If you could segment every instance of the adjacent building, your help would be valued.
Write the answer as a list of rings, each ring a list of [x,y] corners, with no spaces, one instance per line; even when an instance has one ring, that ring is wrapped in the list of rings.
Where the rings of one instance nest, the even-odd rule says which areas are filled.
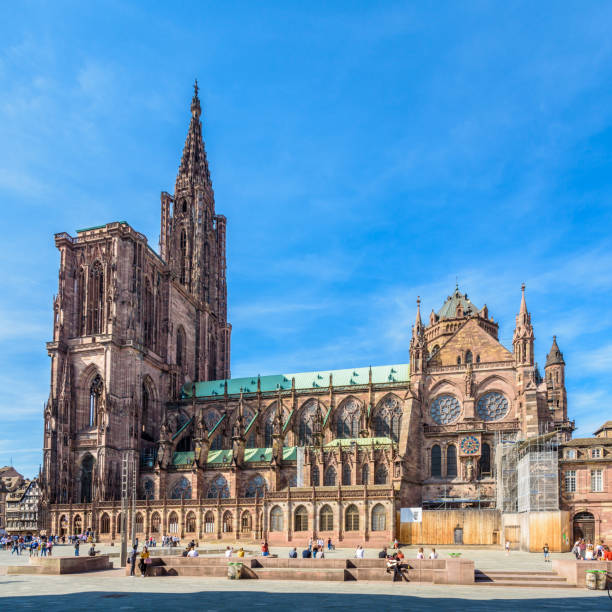
[[[0,468],[0,530],[6,529],[6,499],[7,495],[17,490],[24,481],[24,477],[11,466],[5,466]]]
[[[581,537],[594,543],[602,539],[609,543],[612,539],[612,421],[607,421],[595,432],[594,437],[573,439],[561,445],[559,458],[561,487],[561,502],[564,509],[568,510],[572,519],[571,530],[572,543]]]
[[[23,481],[17,489],[9,493],[6,498],[6,530],[8,534],[35,534],[39,532],[39,517],[42,498],[41,490],[38,479]]]

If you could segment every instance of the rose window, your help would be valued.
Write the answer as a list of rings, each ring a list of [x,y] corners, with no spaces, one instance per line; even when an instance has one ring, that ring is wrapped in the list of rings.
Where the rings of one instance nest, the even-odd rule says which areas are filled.
[[[441,425],[445,425],[453,422],[460,416],[461,406],[456,397],[448,395],[443,395],[435,399],[430,406],[430,416],[435,422]]]
[[[507,415],[509,408],[507,399],[500,393],[496,392],[489,392],[480,398],[477,405],[477,411],[479,418],[485,421],[495,421],[503,419]]]

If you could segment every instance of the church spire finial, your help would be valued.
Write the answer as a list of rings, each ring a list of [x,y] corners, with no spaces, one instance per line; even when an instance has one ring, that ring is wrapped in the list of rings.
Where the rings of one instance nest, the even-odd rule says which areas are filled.
[[[191,108],[192,116],[199,118],[201,112],[200,101],[198,96],[199,88],[198,84],[197,79],[195,79],[194,86],[194,94],[192,99]]]
[[[420,309],[421,299],[420,301],[420,296],[417,296],[417,310],[415,324],[418,328],[422,327],[422,323]]]
[[[522,314],[527,313],[527,310],[525,296],[525,283],[522,283],[521,288],[522,295],[521,299],[520,312]]]

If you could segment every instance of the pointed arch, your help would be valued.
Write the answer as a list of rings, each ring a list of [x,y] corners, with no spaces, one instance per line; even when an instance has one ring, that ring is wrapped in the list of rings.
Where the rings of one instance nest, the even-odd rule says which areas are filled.
[[[342,467],[342,485],[345,486],[350,486],[352,483],[352,473],[350,465],[348,463],[344,463]]]
[[[223,513],[222,527],[223,533],[233,533],[233,515],[231,511],[228,510]]]
[[[267,482],[261,475],[257,474],[249,479],[246,485],[245,490],[244,496],[248,498],[263,497],[268,488]]]
[[[207,498],[212,499],[218,498],[225,499],[229,498],[230,494],[228,483],[226,479],[223,475],[219,475],[210,482],[207,493]]]
[[[176,353],[175,360],[177,365],[182,368],[186,363],[186,357],[185,353],[186,349],[186,339],[184,327],[181,325],[177,328],[176,337]]]
[[[343,400],[337,409],[335,415],[336,435],[337,439],[356,438],[359,436],[361,410],[363,403],[352,395]]]
[[[87,294],[88,299],[87,312],[87,330],[88,334],[101,334],[103,329],[104,305],[104,273],[102,263],[97,259],[90,269],[89,274]]]
[[[76,334],[74,335],[81,336],[86,335],[86,318],[87,310],[85,301],[86,291],[86,274],[83,265],[81,265],[77,273],[76,280],[76,289],[75,293],[76,297],[75,328]]]
[[[446,472],[447,478],[457,478],[457,450],[455,444],[451,444],[447,446],[446,453]]]
[[[80,503],[89,503],[92,501],[93,487],[93,474],[95,462],[94,457],[88,452],[81,461],[81,465],[79,481],[80,483]]]
[[[319,404],[318,400],[314,398],[309,399],[303,403],[298,413],[296,426],[297,440],[297,446],[311,446],[313,443],[313,433],[315,416],[318,404]]]
[[[135,532],[138,534],[142,534],[144,531],[144,518],[142,512],[137,512],[135,518]]]
[[[147,277],[145,281],[143,310],[143,337],[145,346],[152,349],[155,347],[155,319],[154,296],[152,285],[150,279]]]
[[[361,485],[365,485],[369,484],[369,465],[368,463],[364,463],[362,467],[361,478]]]
[[[179,520],[178,515],[174,510],[169,514],[168,521],[168,532],[173,535],[179,534]]]
[[[431,448],[431,476],[439,479],[442,475],[441,470],[441,447],[437,444]]]
[[[402,410],[401,402],[400,398],[395,395],[390,393],[383,398],[377,405],[374,412],[373,421],[374,437],[387,437],[392,439],[393,441],[398,442],[401,428]]]
[[[387,484],[388,480],[388,470],[384,464],[377,464],[375,471],[375,485],[383,485]]]
[[[158,512],[154,512],[151,516],[151,526],[150,530],[152,534],[159,534],[160,532],[161,522],[161,518],[159,513]]]
[[[209,534],[215,532],[215,514],[211,511],[207,511],[204,518],[205,533]]]
[[[327,468],[324,474],[324,486],[336,486],[337,480],[337,473],[335,467],[332,465]]]
[[[155,423],[155,419],[157,394],[155,385],[152,379],[149,375],[145,375],[142,382],[141,395],[141,436],[151,438]]]
[[[192,489],[191,484],[186,477],[181,477],[174,485],[171,492],[170,499],[191,499],[192,493]]]
[[[183,285],[187,285],[188,267],[187,240],[187,234],[185,228],[182,228],[180,232],[179,244],[180,252],[180,283]]]

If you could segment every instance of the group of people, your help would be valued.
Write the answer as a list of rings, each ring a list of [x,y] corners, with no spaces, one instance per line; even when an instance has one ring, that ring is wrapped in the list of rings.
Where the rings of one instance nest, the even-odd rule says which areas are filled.
[[[229,546],[227,546],[225,552],[225,557],[229,559],[230,558],[234,555],[234,551],[233,547]],[[245,556],[245,552],[242,546],[236,551],[236,555],[238,558],[242,558]],[[265,556],[269,555],[269,552],[265,555]],[[266,544],[265,542],[266,546],[267,548],[267,542]],[[263,544],[262,547],[263,549]]]
[[[4,550],[10,550],[12,554],[20,555],[27,550],[30,557],[47,556],[52,556],[52,551],[56,541],[55,536],[27,536],[16,535],[12,536],[3,536],[0,540],[0,547]]]
[[[133,543],[128,562],[130,565],[130,576],[135,578],[135,571],[137,560],[138,562],[138,568],[143,578],[146,576],[146,569],[152,562],[149,551],[147,546],[145,545],[141,553],[138,553],[138,539]]]
[[[163,537],[162,535],[162,547],[175,547],[179,545],[180,543],[180,538],[177,536],[164,535]],[[155,540],[153,546],[157,546]]]
[[[597,545],[593,545],[591,542],[587,542],[583,537],[575,541],[572,551],[577,560],[599,560],[612,561],[612,552],[607,544],[606,546],[602,539]]]

